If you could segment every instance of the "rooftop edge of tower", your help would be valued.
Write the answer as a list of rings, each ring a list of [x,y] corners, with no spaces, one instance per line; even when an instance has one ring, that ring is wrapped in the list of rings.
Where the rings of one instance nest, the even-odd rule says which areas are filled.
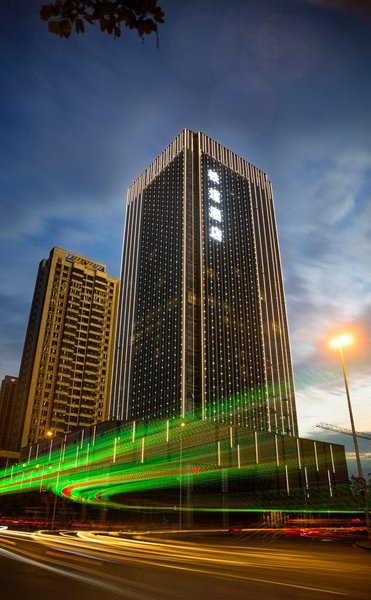
[[[128,192],[128,200],[129,202],[146,188],[176,156],[186,148],[193,149],[195,136],[197,135],[198,145],[202,152],[209,155],[214,159],[228,168],[232,169],[247,178],[256,180],[258,184],[271,185],[266,173],[239,156],[235,153],[202,132],[194,132],[189,129],[184,128],[173,140],[152,162],[130,186]]]
[[[54,257],[62,259],[72,263],[80,263],[82,266],[87,267],[108,275],[106,271],[106,265],[97,261],[95,261],[86,257],[73,252],[67,250],[57,246],[54,246],[51,250],[49,256],[49,261]]]

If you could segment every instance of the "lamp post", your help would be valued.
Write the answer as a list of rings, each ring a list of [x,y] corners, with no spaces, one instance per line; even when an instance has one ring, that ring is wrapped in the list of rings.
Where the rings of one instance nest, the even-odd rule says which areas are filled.
[[[352,342],[351,336],[345,335],[335,339],[330,342],[331,347],[338,349],[340,357],[344,381],[349,412],[351,427],[352,434],[355,450],[357,464],[358,476],[363,479],[363,474],[358,444],[351,403],[347,375],[346,371],[343,351],[343,347],[348,345]]]
[[[356,457],[358,476],[358,482],[360,483],[365,481],[363,475],[362,465],[361,462],[356,430],[355,427],[351,402],[348,382],[343,351],[343,347],[351,344],[352,340],[351,336],[347,335],[343,335],[331,341],[329,345],[333,348],[337,348],[339,352],[344,381],[349,412],[352,434]],[[365,511],[366,523],[369,539],[371,542],[371,532],[369,514],[367,494],[367,489],[365,495]]]
[[[182,529],[182,464],[183,442],[183,429],[185,426],[185,422],[182,421],[180,424],[180,436],[179,459],[179,531],[183,530]]]
[[[52,450],[53,446],[53,441],[54,435],[55,435],[53,430],[50,429],[45,432],[45,439],[49,440],[50,441],[49,450],[49,463],[51,459]]]

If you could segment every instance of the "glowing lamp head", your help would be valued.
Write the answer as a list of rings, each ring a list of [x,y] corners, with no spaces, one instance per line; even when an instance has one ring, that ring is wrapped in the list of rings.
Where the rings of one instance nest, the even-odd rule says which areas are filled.
[[[352,337],[349,335],[343,335],[336,338],[330,342],[330,346],[333,348],[341,348],[345,346],[347,346],[352,343]]]
[[[47,430],[49,431],[46,431],[45,435],[47,438],[51,438],[53,435],[53,431],[51,430]]]
[[[180,427],[185,427],[185,422],[181,422],[180,425]]]

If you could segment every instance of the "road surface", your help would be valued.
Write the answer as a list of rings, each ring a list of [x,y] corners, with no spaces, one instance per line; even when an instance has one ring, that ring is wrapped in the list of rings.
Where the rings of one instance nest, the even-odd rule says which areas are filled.
[[[286,539],[275,535],[253,536],[213,536],[203,533],[169,537],[159,533],[128,535],[105,532],[27,532],[0,530],[0,554],[1,596],[7,600],[79,600],[84,597],[93,600],[111,600],[120,598],[130,600],[289,600],[293,599],[308,600],[371,600],[371,552],[361,549],[347,540],[290,538]]]

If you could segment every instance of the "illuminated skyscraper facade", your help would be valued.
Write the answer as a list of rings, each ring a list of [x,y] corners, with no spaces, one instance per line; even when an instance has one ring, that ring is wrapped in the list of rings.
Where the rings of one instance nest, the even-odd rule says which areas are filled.
[[[207,420],[245,426],[251,429],[298,435],[286,310],[271,184],[264,173],[205,135],[184,130],[160,155],[130,187],[128,194],[112,394],[111,417],[126,420],[195,416]]]
[[[54,437],[107,419],[110,393],[113,352],[113,341],[115,329],[118,297],[118,280],[107,274],[105,265],[56,247],[51,250],[49,259],[43,259],[39,266],[18,381],[17,399],[18,421],[21,425],[18,444],[24,446],[35,443],[50,436]]]

